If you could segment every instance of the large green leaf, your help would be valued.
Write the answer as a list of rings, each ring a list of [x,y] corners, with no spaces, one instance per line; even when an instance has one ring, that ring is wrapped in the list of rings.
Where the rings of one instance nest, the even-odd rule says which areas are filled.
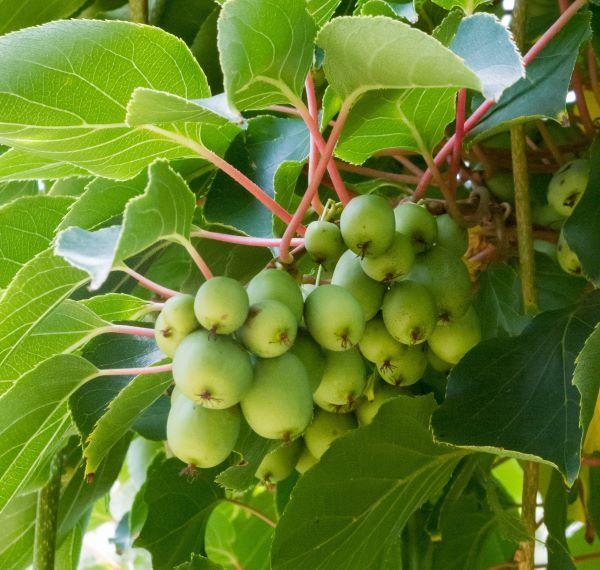
[[[24,180],[53,179],[60,179],[74,176],[87,174],[86,170],[71,164],[63,162],[59,162],[22,149],[11,149],[0,156],[0,180],[8,181],[13,180],[23,181]]]
[[[567,513],[569,497],[568,492],[564,485],[559,473],[553,469],[548,489],[544,497],[544,523],[548,531],[548,537],[546,543],[548,554],[548,570],[575,570],[575,566],[569,552],[565,531],[567,526]]]
[[[415,4],[414,0],[358,0],[356,9],[356,13],[371,16],[386,16],[392,18],[401,18],[406,20],[411,23],[416,23],[418,19],[418,14],[415,8]]]
[[[152,555],[153,567],[159,570],[172,568],[178,564],[187,561],[192,553],[202,552],[204,541],[204,532],[209,515],[216,504],[224,497],[224,492],[213,482],[214,470],[199,470],[197,475],[192,480],[180,475],[186,465],[174,458],[165,460],[163,456],[159,456],[150,467],[146,483],[141,492],[147,513],[139,535],[135,541],[134,546],[146,548]]]
[[[341,0],[306,0],[306,6],[309,13],[311,15],[318,27],[323,26],[330,19],[341,2]]]
[[[591,294],[578,306],[539,314],[520,336],[509,338],[490,339],[473,348],[450,373],[445,401],[433,416],[432,423],[437,440],[456,445],[480,449],[494,453],[546,462],[557,467],[571,484],[579,471],[582,430],[579,425],[579,394],[572,381],[576,355],[600,318],[600,294]]]
[[[225,90],[232,105],[240,109],[260,109],[276,103],[288,102],[290,96],[298,98],[302,95],[305,79],[312,62],[316,29],[315,22],[307,12],[305,0],[229,0],[222,8],[218,24],[218,41],[221,65],[223,70]]]
[[[36,255],[48,247],[60,222],[73,202],[72,198],[62,197],[53,197],[40,195],[20,198],[0,208],[0,288],[6,287],[12,278],[23,265]]]
[[[431,0],[436,4],[448,10],[456,7],[462,9],[466,13],[470,14],[480,5],[490,2],[492,0]]]
[[[8,32],[22,28],[36,25],[53,20],[67,17],[71,15],[86,2],[84,0],[0,0],[0,34],[4,34]]]
[[[39,194],[37,182],[29,181],[15,181],[13,182],[0,182],[0,206],[22,197],[29,196],[35,196]]]
[[[32,555],[35,530],[35,522],[37,507],[37,492],[20,495],[11,501],[0,517],[0,524],[2,525],[3,539],[0,545],[0,567],[7,570],[21,570],[30,563]]]
[[[456,88],[445,88],[443,89],[409,89],[401,91],[375,91],[364,95],[353,107],[347,120],[336,148],[336,154],[345,161],[360,164],[371,156],[384,149],[399,148],[418,152],[427,151],[431,152],[443,137],[445,128],[454,119]]]
[[[585,432],[588,428],[593,417],[596,405],[600,392],[600,325],[597,325],[593,332],[586,340],[582,350],[577,356],[573,382],[581,394],[581,425]]]
[[[510,125],[543,117],[558,120],[565,111],[565,103],[573,68],[582,42],[589,38],[589,14],[578,14],[555,36],[535,59],[527,67],[525,77],[506,90],[500,99],[488,112],[477,126],[471,131],[470,135],[480,138],[508,128]]]
[[[121,293],[109,293],[102,295],[97,295],[88,299],[82,300],[80,303],[90,309],[101,318],[111,322],[118,321],[132,321],[139,320],[152,309],[152,305],[143,299],[134,296]]]
[[[569,245],[578,256],[583,268],[584,274],[600,286],[600,140],[597,140],[591,148],[591,167],[589,180],[585,191],[570,217],[565,221],[564,228],[565,236]]]
[[[80,386],[97,374],[97,368],[80,357],[69,355],[58,355],[45,361],[19,379],[10,390],[0,397],[0,417],[4,418],[0,431],[0,513],[19,491],[39,465],[45,454],[57,449],[63,436],[71,426],[71,421],[67,403],[69,396]]]
[[[383,17],[356,16],[336,18],[321,29],[316,42],[325,52],[323,67],[329,83],[336,93],[344,99],[354,99],[367,90],[392,89],[464,87],[481,90],[481,83],[478,77],[464,65],[460,58],[430,36],[404,23]]]
[[[435,406],[433,396],[415,397],[400,396],[384,403],[371,425],[348,433],[336,441],[317,464],[300,479],[278,525],[272,550],[272,565],[275,570],[287,568],[336,568],[355,569],[378,568],[377,559],[393,547],[398,536],[411,514],[429,499],[436,496],[448,480],[458,462],[467,452],[434,443],[429,427],[430,416]]]
[[[130,178],[159,156],[172,158],[195,155],[188,147],[143,129],[132,129],[125,123],[126,107],[134,88],[141,87],[165,91],[187,98],[202,98],[210,95],[205,76],[183,42],[157,28],[137,26],[126,22],[81,20],[55,22],[0,37],[0,59],[5,62],[0,71],[0,106],[4,109],[0,126],[0,141],[59,163],[67,162],[96,174],[113,178]],[[200,138],[199,126],[194,138]]]
[[[196,199],[184,180],[163,161],[158,161],[149,166],[148,184],[143,195],[137,196],[128,202],[124,212],[122,225],[104,228],[93,232],[77,227],[71,227],[60,233],[55,242],[55,251],[72,265],[87,272],[91,278],[91,289],[97,289],[102,285],[113,268],[123,261],[161,240],[185,242],[189,237]]]

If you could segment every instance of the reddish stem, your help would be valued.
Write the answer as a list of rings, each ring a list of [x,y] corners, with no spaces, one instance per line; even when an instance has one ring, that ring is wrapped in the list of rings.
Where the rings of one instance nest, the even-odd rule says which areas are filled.
[[[150,328],[126,325],[119,325],[113,324],[103,329],[103,332],[108,333],[112,333],[132,335],[150,337],[154,337],[154,330]]]
[[[186,240],[181,243],[185,248],[205,279],[208,280],[213,278],[213,274],[209,267],[203,258],[190,241]]]
[[[582,7],[586,4],[588,0],[577,0],[571,4],[537,41],[523,58],[524,65],[526,66],[530,64],[556,35]],[[476,110],[465,123],[464,128],[465,134],[469,132],[483,117],[491,107],[495,104],[495,100],[489,99],[479,106]],[[454,134],[443,146],[434,159],[435,165],[440,166],[450,154],[454,147]],[[424,174],[413,196],[413,201],[418,201],[424,194],[432,178],[432,173],[430,168]]]
[[[399,174],[375,169],[363,166],[348,164],[340,161],[336,161],[336,165],[340,170],[360,174],[368,177],[385,179],[403,184],[407,184],[416,183],[418,179],[414,175]]]
[[[464,134],[464,127],[466,116],[467,89],[460,89],[457,98],[455,132],[454,145],[450,170],[449,191],[455,197],[457,181],[457,175],[459,170]]]
[[[172,362],[167,364],[147,367],[131,368],[121,368],[100,370],[98,376],[134,376],[146,374],[154,374],[166,372],[170,372],[172,369]]]
[[[164,287],[154,282],[132,269],[126,266],[121,266],[119,269],[133,278],[143,287],[165,298],[169,298],[179,294],[177,291]]]
[[[418,167],[407,157],[401,154],[392,154],[393,158],[401,164],[408,170],[415,175],[419,177],[423,175],[423,171]]]
[[[281,243],[281,238],[263,238],[248,236],[244,236],[220,233],[201,229],[191,233],[191,236],[196,237],[240,245],[260,247],[279,247]],[[301,238],[292,238],[291,242],[292,248],[303,244],[304,240]]]
[[[291,263],[294,257],[289,253],[290,242],[298,224],[300,223],[310,204],[314,195],[317,191],[321,181],[331,161],[334,149],[349,113],[351,105],[351,102],[347,100],[342,106],[338,115],[337,119],[328,139],[326,146],[321,153],[321,157],[315,170],[314,177],[311,181],[294,215],[292,220],[287,227],[283,236],[280,249],[280,260],[285,263]]]
[[[592,91],[599,106],[600,104],[600,83],[597,64],[596,55],[593,47],[590,41],[588,45],[587,56],[587,61],[588,69]]]
[[[318,104],[314,87],[314,83],[311,75],[309,71],[306,79],[305,86],[307,97],[307,104],[309,113],[315,122],[318,120]],[[314,136],[311,132],[310,137],[310,144],[308,168],[308,178],[309,186],[314,176],[314,172],[318,158],[318,147]],[[324,208],[317,191],[314,196],[311,203],[312,207],[319,215],[322,213]]]
[[[600,467],[600,457],[587,457],[583,456],[581,461],[582,465],[586,465],[592,467]]]

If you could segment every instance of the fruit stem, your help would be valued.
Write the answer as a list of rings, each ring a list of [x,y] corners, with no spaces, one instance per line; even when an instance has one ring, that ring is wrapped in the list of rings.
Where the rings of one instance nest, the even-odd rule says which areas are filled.
[[[310,70],[305,81],[305,88],[307,99],[308,112],[315,123],[318,119],[318,104],[315,91],[314,84]],[[308,182],[310,183],[314,177],[314,172],[318,158],[318,149],[314,134],[310,132],[309,160],[308,163]],[[314,210],[319,214],[321,214],[323,210],[323,205],[320,199],[318,191],[314,195],[311,204]]]
[[[136,23],[147,24],[148,22],[148,16],[149,12],[148,7],[148,0],[129,0],[129,5],[130,11],[131,21]]]
[[[143,287],[165,298],[169,298],[180,294],[176,291],[162,286],[145,277],[133,269],[123,264],[116,268],[117,269],[127,274],[136,280]]]
[[[97,376],[135,376],[147,374],[155,374],[169,372],[172,370],[172,363],[147,367],[104,369],[99,371]]]
[[[342,105],[335,123],[327,142],[325,149],[321,151],[321,157],[315,170],[314,177],[309,184],[295,213],[292,220],[287,227],[283,236],[280,249],[280,260],[284,263],[292,263],[293,257],[289,251],[291,239],[308,208],[314,195],[317,191],[323,176],[331,160],[335,146],[348,116],[353,100],[347,99]]]
[[[405,184],[413,184],[418,182],[418,178],[413,175],[401,174],[383,171],[363,166],[349,164],[335,160],[336,164],[340,170],[360,174],[368,177],[385,179],[394,182]]]
[[[152,328],[124,325],[113,324],[108,326],[104,328],[101,332],[106,333],[110,333],[132,335],[150,337],[154,337],[154,331]]]
[[[452,159],[450,168],[449,189],[453,196],[456,196],[457,175],[458,175],[461,158],[462,146],[464,135],[464,125],[466,117],[466,113],[467,89],[462,89],[458,91],[456,107],[455,136]]]
[[[214,232],[206,230],[200,229],[192,232],[190,236],[241,245],[260,247],[279,247],[281,242],[281,238],[263,238],[248,236],[244,236]],[[303,244],[304,240],[301,238],[292,238],[290,243],[293,248]]]
[[[401,164],[408,170],[418,177],[420,177],[425,173],[421,169],[414,164],[409,158],[399,153],[394,153],[392,156],[395,160]]]
[[[273,528],[276,528],[276,523],[271,519],[261,512],[254,508],[237,500],[228,498],[229,499],[223,499],[224,501],[234,505],[246,511],[264,522]]]
[[[205,261],[197,250],[189,240],[183,240],[179,243],[181,243],[188,253],[206,280],[209,280],[213,278],[213,274],[211,270]]]
[[[52,460],[50,467],[50,478],[38,494],[35,528],[33,563],[34,570],[53,570],[55,566],[56,538],[63,460],[63,454],[60,450]]]
[[[525,66],[529,65],[547,45],[562,29],[579,10],[587,4],[588,0],[575,0],[548,29],[536,42],[523,58],[523,62]],[[495,103],[495,99],[488,99],[478,107],[470,117],[465,121],[464,130],[465,134],[469,132],[483,117],[487,112]],[[433,174],[430,168],[427,168],[413,195],[413,201],[417,201],[422,197],[431,181]],[[437,154],[434,160],[436,165],[439,166],[445,161],[454,147],[454,134],[443,146]]]

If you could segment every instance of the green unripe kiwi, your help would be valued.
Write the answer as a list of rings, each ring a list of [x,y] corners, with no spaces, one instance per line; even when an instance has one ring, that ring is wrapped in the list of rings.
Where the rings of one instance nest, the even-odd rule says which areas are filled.
[[[440,246],[437,246],[418,257],[409,276],[410,280],[415,281],[426,287],[432,294],[436,303],[438,321],[446,322],[458,319],[465,313],[470,304],[472,287],[468,269],[462,260]]]
[[[263,459],[259,465],[255,473],[255,477],[265,484],[269,485],[287,479],[292,473],[302,451],[303,445],[300,439],[288,443],[272,445],[272,449]]]
[[[360,258],[354,254],[351,250],[347,250],[341,257],[336,266],[331,279],[331,284],[340,286],[349,291],[358,302],[362,308],[364,313],[365,319],[369,320],[375,316],[380,309],[385,289],[385,285],[372,279],[365,274],[362,268]]]
[[[359,426],[369,425],[377,414],[382,404],[392,398],[402,394],[401,390],[388,384],[382,384],[376,388],[373,400],[369,401],[368,399],[364,398],[360,401],[355,411],[355,414],[358,420]]]
[[[195,315],[202,326],[214,334],[231,334],[243,325],[248,315],[249,307],[249,300],[245,288],[236,280],[228,277],[220,276],[208,280],[200,287],[196,295],[194,306]]]
[[[579,201],[585,190],[589,179],[590,164],[588,160],[582,159],[578,159],[564,164],[555,174],[549,183],[547,196],[548,202],[561,216],[569,216]]]
[[[247,292],[251,304],[266,300],[274,300],[286,305],[299,322],[301,321],[303,308],[303,298],[302,293],[298,284],[288,272],[276,269],[267,269],[257,274],[249,283],[247,288]]]
[[[361,307],[352,294],[343,288],[335,285],[324,285],[318,287],[307,297],[304,315],[306,326],[313,338],[324,348],[334,351],[342,351],[347,350],[358,344],[364,331],[365,323],[364,315]]]
[[[299,358],[306,370],[311,390],[314,393],[320,383],[325,367],[325,356],[323,350],[315,340],[305,330],[300,329],[293,346],[291,347],[290,352]]]
[[[246,322],[237,332],[237,336],[247,349],[254,354],[263,358],[272,358],[280,355],[290,349],[296,339],[298,322],[295,317],[287,307],[278,301],[266,300],[253,304],[250,308]]]
[[[444,214],[436,217],[437,231],[437,245],[443,247],[457,256],[461,257],[466,253],[468,246],[469,238],[467,229],[462,227],[448,214]]]
[[[255,366],[254,379],[252,386],[241,402],[242,411],[247,422],[257,434],[268,439],[281,439],[288,441],[301,434],[311,421],[313,409],[313,400],[306,372],[300,360],[289,352],[278,357],[269,359],[258,359]]]
[[[403,234],[396,232],[391,245],[384,253],[378,256],[370,256],[366,257],[361,260],[361,266],[363,270],[368,276],[377,281],[388,283],[405,277],[409,272],[414,262],[415,255],[413,247],[409,238]]]
[[[327,269],[332,269],[346,249],[339,226],[331,222],[323,220],[318,220],[310,223],[307,227],[304,239],[305,248],[311,257],[317,264],[322,265]]]
[[[536,225],[558,230],[560,229],[565,220],[565,217],[561,215],[549,204],[537,204],[533,203],[531,208],[532,222]]]
[[[363,257],[381,255],[391,246],[394,235],[394,217],[393,210],[385,199],[376,195],[362,195],[354,198],[345,206],[340,218],[340,230],[345,243],[354,253]]]
[[[425,286],[410,280],[405,280],[393,285],[389,291],[385,294],[382,309],[383,320],[387,329],[393,338],[404,345],[414,345],[424,342],[431,334],[436,327],[437,317],[437,308],[434,298]]]
[[[357,423],[353,414],[337,414],[318,409],[312,422],[305,431],[304,438],[305,444],[309,451],[318,461],[330,446],[332,442],[348,431],[357,427]]]
[[[321,381],[313,396],[318,406],[329,411],[339,413],[345,413],[351,410],[362,394],[366,385],[366,377],[367,373],[365,364],[358,350],[353,349],[343,352],[335,352],[327,351],[325,358],[325,367]]]
[[[560,232],[557,248],[557,260],[564,271],[574,276],[583,277],[582,268],[580,261],[576,253],[571,249],[566,240],[562,231]]]
[[[197,405],[183,395],[171,401],[171,407],[167,421],[167,442],[174,455],[184,462],[200,468],[209,468],[221,464],[232,452],[240,432],[241,414],[237,406],[222,410],[214,410]]]
[[[436,241],[437,237],[437,226],[435,218],[424,206],[409,202],[398,205],[394,210],[396,230],[408,237],[413,245],[414,250],[418,253],[422,252],[431,248]]]
[[[205,330],[199,330],[188,335],[177,348],[173,361],[173,377],[177,386],[185,396],[202,406],[219,409],[227,408],[237,404],[250,387],[253,375],[251,360],[249,355],[239,344],[229,337],[220,335],[215,337]]]
[[[359,343],[359,348],[364,357],[372,363],[382,362],[390,358],[403,352],[406,348],[393,338],[388,331],[381,317],[375,317],[366,323],[365,330],[363,335]]]
[[[514,178],[512,172],[499,172],[486,180],[486,186],[495,197],[502,201],[512,203],[514,202]]]
[[[295,467],[296,471],[301,474],[303,474],[316,464],[320,460],[316,459],[304,444],[302,450],[302,451]]]
[[[435,372],[447,372],[451,369],[453,365],[445,361],[438,356],[427,346],[426,353],[426,357],[429,364]]]
[[[168,299],[165,304],[155,323],[155,339],[158,346],[164,354],[172,358],[177,347],[185,337],[200,326],[194,314],[194,297],[190,295],[177,295]]]
[[[463,317],[453,322],[443,325],[438,326],[428,340],[429,347],[436,356],[444,361],[453,365],[458,363],[468,351],[480,342],[481,338],[481,331],[479,319],[473,307],[470,307]]]
[[[379,373],[385,381],[394,386],[409,386],[415,383],[423,377],[427,364],[426,358],[420,347],[409,347],[401,354],[385,361],[377,363]]]

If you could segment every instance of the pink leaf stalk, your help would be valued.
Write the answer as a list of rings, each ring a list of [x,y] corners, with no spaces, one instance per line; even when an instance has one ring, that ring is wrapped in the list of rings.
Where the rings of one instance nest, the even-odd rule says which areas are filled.
[[[196,231],[192,232],[192,236],[207,239],[240,245],[260,247],[279,247],[281,244],[281,238],[263,238],[248,236],[244,236],[220,233],[201,229]],[[305,241],[301,238],[292,238],[290,243],[292,247],[301,246]]]
[[[155,293],[164,298],[169,298],[180,294],[176,291],[162,286],[145,277],[134,270],[126,266],[124,266],[119,269],[124,272],[136,280],[143,287]]]
[[[121,368],[100,370],[98,376],[135,376],[149,374],[155,374],[167,372],[172,372],[172,362],[167,364],[147,367],[131,368]]]

